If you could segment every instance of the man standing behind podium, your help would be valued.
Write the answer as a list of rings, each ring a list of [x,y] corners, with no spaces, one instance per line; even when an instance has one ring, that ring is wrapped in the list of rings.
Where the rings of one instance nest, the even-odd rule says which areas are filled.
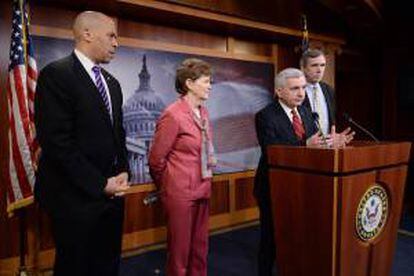
[[[325,142],[319,134],[310,110],[301,105],[305,98],[305,93],[306,81],[303,72],[294,68],[287,68],[279,73],[276,77],[275,82],[275,101],[270,104],[256,114],[255,119],[256,131],[261,151],[261,156],[255,178],[254,194],[258,202],[260,213],[260,221],[261,235],[258,259],[258,276],[265,276],[272,275],[273,264],[275,257],[275,248],[273,220],[272,215],[268,174],[267,153],[267,146],[275,144],[296,145],[321,145]]]
[[[325,136],[331,131],[331,127],[335,124],[335,97],[333,88],[321,80],[323,79],[326,66],[326,58],[323,52],[317,49],[309,49],[303,53],[300,62],[301,68],[305,75],[307,83],[306,90],[306,96],[303,105],[310,109],[313,112],[318,114],[318,120],[322,132]]]
[[[121,87],[116,79],[99,66],[103,63],[109,63],[114,56],[118,44],[116,26],[112,19],[101,13],[89,11],[80,14],[76,17],[73,27],[75,42],[75,50],[71,55],[47,65],[40,73],[37,86],[35,104],[35,119],[38,137],[42,150],[35,186],[35,197],[50,216],[56,248],[54,275],[118,275],[120,259],[124,202],[122,196],[128,187],[128,182],[125,135],[122,125],[122,98]]]

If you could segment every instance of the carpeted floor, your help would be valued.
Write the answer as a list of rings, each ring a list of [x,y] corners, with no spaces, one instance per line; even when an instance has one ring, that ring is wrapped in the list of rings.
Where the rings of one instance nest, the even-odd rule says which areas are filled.
[[[255,225],[246,228],[215,235],[210,238],[210,246],[208,262],[208,275],[215,276],[255,276],[257,271],[256,266],[256,253],[258,248],[259,232],[259,226]],[[121,276],[133,276],[138,275],[142,276],[165,275],[164,271],[164,267],[166,256],[165,250],[161,249],[136,256],[124,259],[121,268]],[[406,234],[399,234],[397,243],[392,272],[392,276],[409,276],[414,275],[414,235]],[[414,226],[414,221],[409,220],[407,227]]]

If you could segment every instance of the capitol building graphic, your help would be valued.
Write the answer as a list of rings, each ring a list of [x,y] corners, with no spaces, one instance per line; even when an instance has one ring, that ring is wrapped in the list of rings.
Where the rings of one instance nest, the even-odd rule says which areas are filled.
[[[128,152],[128,160],[131,174],[130,179],[131,183],[146,183],[152,181],[149,174],[148,157],[148,153],[151,146],[157,120],[166,106],[163,101],[151,87],[150,83],[151,75],[148,73],[146,55],[144,55],[142,61],[143,65],[140,73],[138,74],[140,83],[138,88],[127,101],[123,108],[124,121],[123,123],[126,134],[126,145]]]

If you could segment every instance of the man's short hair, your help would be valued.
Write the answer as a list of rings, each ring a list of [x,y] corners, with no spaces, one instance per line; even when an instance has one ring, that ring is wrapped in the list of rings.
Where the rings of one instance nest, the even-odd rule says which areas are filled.
[[[287,79],[292,78],[296,78],[305,77],[303,72],[300,70],[296,68],[287,68],[279,72],[275,78],[275,87],[276,89],[280,88],[284,88],[286,85],[286,83]]]
[[[311,58],[315,58],[321,56],[325,56],[324,52],[318,49],[309,49],[304,52],[303,53],[300,59],[300,67],[302,68],[306,66],[309,59]]]

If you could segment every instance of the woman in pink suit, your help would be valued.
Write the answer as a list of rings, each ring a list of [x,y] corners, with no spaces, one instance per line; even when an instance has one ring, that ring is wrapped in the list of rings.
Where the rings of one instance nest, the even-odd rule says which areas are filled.
[[[192,58],[184,60],[177,70],[176,75],[176,90],[181,95],[178,100],[166,108],[157,123],[153,145],[150,152],[149,161],[151,175],[157,187],[161,192],[161,199],[167,215],[167,231],[168,249],[167,276],[200,276],[207,275],[209,200],[211,189],[212,168],[215,164],[214,152],[212,142],[212,135],[207,111],[203,104],[208,99],[211,89],[211,65],[201,60]]]

